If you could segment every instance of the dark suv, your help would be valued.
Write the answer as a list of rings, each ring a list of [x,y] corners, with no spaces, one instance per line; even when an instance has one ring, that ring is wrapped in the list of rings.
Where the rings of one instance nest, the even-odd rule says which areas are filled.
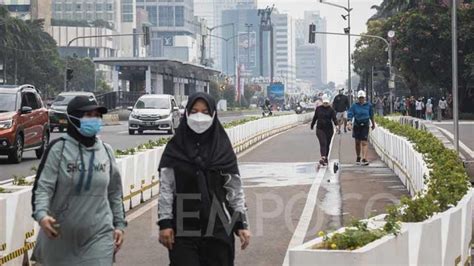
[[[54,100],[50,108],[49,112],[50,132],[53,132],[56,127],[62,133],[67,127],[68,123],[68,119],[66,113],[68,103],[77,96],[86,96],[92,99],[96,100],[94,94],[90,92],[63,92],[58,95]]]
[[[24,151],[35,150],[37,158],[40,159],[46,149],[49,142],[49,128],[48,111],[44,106],[38,90],[33,85],[17,85],[13,86],[7,85],[0,85],[0,155],[8,155],[9,160],[14,163],[18,163],[22,161]]]

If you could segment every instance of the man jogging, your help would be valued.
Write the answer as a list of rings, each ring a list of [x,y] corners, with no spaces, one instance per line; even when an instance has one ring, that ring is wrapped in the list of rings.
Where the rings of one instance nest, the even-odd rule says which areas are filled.
[[[357,165],[362,165],[366,166],[370,164],[367,160],[368,145],[369,125],[370,121],[372,124],[372,129],[375,129],[374,113],[373,112],[372,105],[366,101],[366,93],[362,90],[358,92],[358,102],[354,103],[349,110],[348,114],[349,124],[349,129],[353,128],[353,138],[355,138],[357,159],[356,162]]]
[[[338,134],[342,133],[341,132],[341,127],[340,129],[342,122],[344,125],[344,131],[346,134],[347,130],[347,110],[348,110],[350,106],[349,99],[345,94],[344,96],[344,89],[341,89],[338,94],[335,98],[333,102],[333,108],[336,112],[336,117],[338,122],[337,129]]]

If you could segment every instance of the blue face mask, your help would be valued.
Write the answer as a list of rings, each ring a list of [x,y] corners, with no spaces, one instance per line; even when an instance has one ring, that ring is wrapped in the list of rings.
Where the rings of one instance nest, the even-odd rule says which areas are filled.
[[[101,118],[93,117],[79,118],[71,116],[69,116],[76,119],[80,121],[80,127],[78,128],[72,123],[78,130],[80,134],[86,137],[93,137],[95,136],[101,131],[102,127],[102,120]]]

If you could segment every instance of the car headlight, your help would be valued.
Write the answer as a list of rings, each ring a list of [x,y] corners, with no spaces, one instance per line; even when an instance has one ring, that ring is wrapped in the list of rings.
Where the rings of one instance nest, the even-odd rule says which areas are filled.
[[[131,117],[135,119],[139,119],[140,117],[140,115],[135,113],[131,113]]]
[[[11,128],[13,124],[13,120],[11,119],[9,120],[4,120],[0,121],[0,129],[7,129]]]

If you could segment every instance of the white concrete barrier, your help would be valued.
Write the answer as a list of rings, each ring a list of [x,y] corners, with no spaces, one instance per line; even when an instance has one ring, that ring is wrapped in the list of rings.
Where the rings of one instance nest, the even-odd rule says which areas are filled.
[[[405,138],[392,134],[387,130],[381,127],[377,127],[370,135],[371,142],[374,146],[381,159],[395,172],[413,197],[417,192],[421,192],[426,189],[426,185],[424,181],[425,177],[429,179],[429,170],[426,163],[423,159],[423,156],[415,150],[412,144]]]
[[[426,265],[448,266],[457,265],[470,265],[471,255],[472,225],[472,207],[474,195],[472,188],[456,205],[442,213],[435,214],[431,218],[419,223],[403,223],[400,236],[387,236],[382,238],[354,251],[324,250],[311,249],[315,245],[322,242],[321,237],[290,250],[290,266],[317,265],[342,265],[347,266],[358,265],[395,265],[399,266]],[[371,140],[375,147],[378,154],[389,167],[394,170],[413,195],[426,189],[423,179],[424,175],[429,179],[429,170],[421,154],[415,151],[412,144],[402,137],[393,134],[383,128],[379,127],[371,133]],[[341,232],[346,229],[342,227]]]
[[[14,193],[0,193],[0,265],[21,265],[24,254],[32,250],[37,232],[33,229],[38,226],[31,217],[32,212],[31,205],[31,186],[19,187],[10,185],[3,186]],[[143,202],[158,194],[159,190],[158,173],[158,166],[165,147],[157,147],[149,150],[140,151],[133,155],[119,156],[116,160],[122,179],[124,202],[125,211],[135,208]],[[312,113],[302,115],[289,115],[272,117],[249,122],[226,130],[233,146],[239,152],[249,147],[253,144],[269,136],[311,119]],[[28,177],[27,180],[34,180],[34,177]],[[6,246],[2,252],[3,242]]]
[[[0,193],[0,197],[3,201],[5,206],[6,214],[4,222],[4,228],[0,230],[0,232],[5,232],[4,238],[5,242],[4,251],[2,251],[4,256],[0,257],[0,265],[22,265],[24,253],[28,251],[27,246],[28,240],[35,235],[34,228],[35,227],[33,218],[31,216],[32,212],[31,203],[32,186],[14,186],[12,185],[3,187],[10,193]]]

